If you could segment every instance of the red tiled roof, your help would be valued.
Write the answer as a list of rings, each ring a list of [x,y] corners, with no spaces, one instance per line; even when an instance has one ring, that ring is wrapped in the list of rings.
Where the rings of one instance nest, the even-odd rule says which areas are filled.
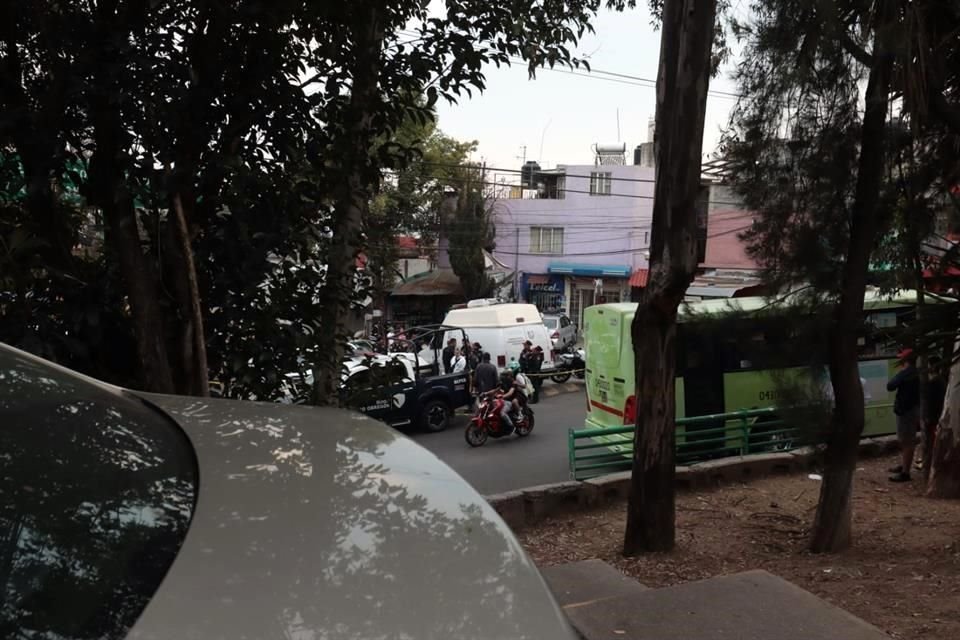
[[[648,281],[649,273],[649,269],[635,269],[631,275],[629,281],[630,288],[641,288],[645,287]]]
[[[410,236],[400,236],[396,238],[397,247],[401,249],[418,249],[418,239],[414,237]]]

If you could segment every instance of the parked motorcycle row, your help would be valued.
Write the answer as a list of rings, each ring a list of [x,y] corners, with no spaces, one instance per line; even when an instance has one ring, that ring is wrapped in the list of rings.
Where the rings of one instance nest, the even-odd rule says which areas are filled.
[[[583,348],[576,348],[564,353],[559,354],[559,362],[554,374],[550,376],[554,383],[562,384],[568,381],[571,376],[575,376],[579,379],[585,379],[585,352]]]

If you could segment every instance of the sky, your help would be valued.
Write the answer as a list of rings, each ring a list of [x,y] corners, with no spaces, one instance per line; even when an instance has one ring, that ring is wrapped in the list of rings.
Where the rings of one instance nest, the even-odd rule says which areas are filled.
[[[525,151],[526,160],[537,160],[544,169],[560,164],[593,164],[592,144],[627,143],[627,160],[632,163],[632,149],[648,139],[648,119],[654,116],[656,95],[653,84],[578,70],[577,75],[564,71],[539,70],[535,80],[529,80],[526,68],[521,65],[499,69],[492,65],[486,70],[487,90],[471,99],[465,96],[457,105],[440,104],[438,111],[440,129],[458,139],[478,141],[478,150],[474,157],[492,167],[520,168]],[[640,1],[636,9],[620,13],[603,10],[594,22],[595,34],[585,36],[575,50],[580,57],[587,57],[593,70],[626,75],[655,81],[658,67],[660,33],[653,28],[645,1]],[[715,148],[736,99],[730,97],[713,96],[708,99],[704,135],[704,152],[709,154]],[[710,83],[710,90],[733,93],[737,89],[728,76],[733,64],[728,63]]]

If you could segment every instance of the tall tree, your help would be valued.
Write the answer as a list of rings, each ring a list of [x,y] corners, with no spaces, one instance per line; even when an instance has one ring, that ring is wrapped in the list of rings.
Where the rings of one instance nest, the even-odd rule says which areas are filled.
[[[840,284],[841,288],[830,338],[829,367],[835,401],[834,420],[827,443],[823,480],[811,537],[811,550],[815,552],[838,551],[848,547],[851,542],[853,476],[855,470],[859,442],[864,426],[864,398],[861,386],[858,361],[858,339],[863,325],[863,302],[871,253],[880,227],[879,194],[883,184],[885,165],[885,140],[893,57],[890,29],[896,15],[893,0],[879,0],[872,22],[873,49],[866,90],[866,108],[860,134],[860,153],[855,191],[851,211],[849,238]]]
[[[624,544],[624,554],[672,549],[675,541],[674,431],[675,351],[677,309],[697,268],[697,216],[696,201],[699,187],[702,141],[716,13],[716,0],[665,0],[662,10],[660,59],[657,86],[656,129],[655,148],[657,168],[650,254],[650,276],[646,287],[641,292],[631,330],[636,370],[636,424],[633,465]]]
[[[742,95],[725,140],[734,186],[757,215],[756,222],[744,236],[770,282],[785,288],[805,284],[815,297],[834,306],[828,359],[836,407],[827,437],[826,470],[811,541],[813,551],[836,551],[851,543],[851,495],[858,440],[863,430],[863,394],[859,383],[857,342],[863,330],[863,295],[880,234],[889,224],[898,199],[915,199],[935,184],[922,171],[901,179],[892,177],[904,146],[902,131],[887,120],[891,104],[899,107],[899,115],[909,123],[910,136],[919,137],[927,125],[920,115],[944,110],[943,69],[937,64],[917,64],[928,57],[930,41],[942,46],[946,39],[930,39],[929,10],[943,3],[909,3],[881,0],[868,2],[824,1],[813,3],[771,0],[753,3],[751,23],[737,27],[747,45],[737,73]],[[911,219],[902,237],[915,236],[921,227]],[[910,142],[907,154],[916,152]]]
[[[485,170],[479,166],[469,165],[462,168],[454,180],[456,197],[451,210],[445,217],[443,224],[448,239],[451,268],[460,280],[466,300],[491,297],[497,284],[487,271],[485,251],[493,251],[495,240],[495,231],[492,219],[492,203],[485,187]]]
[[[339,114],[334,120],[344,125],[326,131],[330,154],[322,158],[326,168],[332,163],[337,190],[331,202],[331,233],[338,239],[331,249],[321,296],[326,300],[315,358],[313,400],[319,404],[336,404],[347,320],[347,301],[354,289],[356,258],[362,248],[363,223],[380,182],[382,169],[399,169],[410,162],[407,151],[378,143],[393,136],[405,119],[428,110],[440,99],[454,101],[462,94],[485,88],[484,64],[510,65],[512,59],[522,58],[531,72],[543,65],[579,63],[569,49],[590,27],[590,20],[602,4],[602,0],[579,0],[545,3],[534,0],[512,0],[506,3],[490,3],[483,0],[447,1],[430,13],[426,4],[365,0],[331,8],[328,15],[334,36],[329,45],[318,47],[310,61],[316,72],[309,83],[319,88],[316,98],[326,115]],[[426,104],[421,104],[414,96],[426,96]],[[345,96],[339,88],[350,87]],[[622,8],[623,2],[610,2]]]

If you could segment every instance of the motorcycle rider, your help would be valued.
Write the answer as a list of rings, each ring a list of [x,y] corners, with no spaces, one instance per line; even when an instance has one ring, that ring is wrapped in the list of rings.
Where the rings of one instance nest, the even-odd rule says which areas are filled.
[[[511,414],[517,410],[519,406],[518,398],[521,392],[511,370],[505,370],[500,375],[500,385],[488,394],[499,396],[503,401],[501,409],[501,419],[505,428],[512,431],[515,427]]]
[[[530,380],[528,376],[517,362],[512,360],[509,367],[514,379],[514,384],[517,390],[515,409],[518,415],[521,409],[527,404],[528,400],[527,393]]]

